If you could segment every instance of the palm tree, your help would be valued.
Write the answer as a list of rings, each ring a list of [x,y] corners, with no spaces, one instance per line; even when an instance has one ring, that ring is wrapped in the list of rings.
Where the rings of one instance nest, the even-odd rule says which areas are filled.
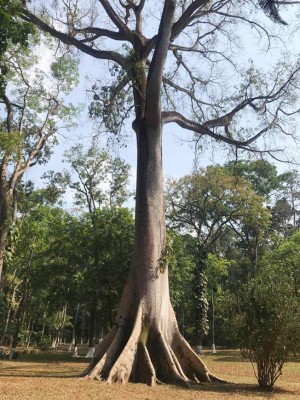
[[[287,24],[280,16],[278,12],[278,8],[277,3],[279,2],[272,0],[258,0],[259,5],[267,16],[272,20],[275,22],[285,25],[287,25]]]

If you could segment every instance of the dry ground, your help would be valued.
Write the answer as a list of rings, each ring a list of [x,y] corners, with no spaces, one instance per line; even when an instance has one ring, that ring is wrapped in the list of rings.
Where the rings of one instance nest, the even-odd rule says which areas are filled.
[[[16,361],[0,360],[0,400],[108,400],[224,400],[239,400],[252,398],[256,400],[300,400],[300,358],[293,358],[284,369],[283,375],[277,382],[275,393],[266,393],[258,390],[251,365],[242,357],[238,351],[230,350],[220,350],[214,356],[207,351],[203,357],[204,360],[212,372],[233,383],[225,384],[208,384],[194,387],[190,389],[184,389],[165,385],[152,388],[139,384],[115,385],[110,386],[96,381],[77,379],[78,374],[84,370],[87,361],[83,359],[72,359],[70,353],[61,350],[54,352],[46,352],[36,355],[21,355]]]

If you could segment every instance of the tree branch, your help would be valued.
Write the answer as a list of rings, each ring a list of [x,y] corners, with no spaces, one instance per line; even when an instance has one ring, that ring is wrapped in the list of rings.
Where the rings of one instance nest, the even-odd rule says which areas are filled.
[[[231,137],[230,137],[215,133],[204,124],[199,124],[193,121],[186,118],[181,114],[172,110],[171,112],[162,112],[162,119],[165,124],[170,123],[176,123],[184,129],[192,131],[201,135],[209,136],[218,141],[221,141],[234,146],[246,149],[250,144],[254,142],[260,137],[268,130],[274,125],[274,120],[266,127],[250,138],[245,140],[237,140]]]
[[[169,47],[171,32],[173,18],[175,10],[175,0],[165,0],[164,7],[159,27],[154,54],[151,62],[147,81],[146,108],[145,116],[150,125],[159,123],[161,116],[160,110],[161,98],[161,90],[163,71]]]
[[[126,65],[126,61],[124,57],[118,53],[113,51],[97,50],[91,47],[86,45],[74,37],[62,32],[55,29],[27,10],[23,8],[22,12],[21,17],[27,21],[33,23],[39,27],[42,31],[49,33],[54,37],[58,39],[64,43],[68,45],[72,45],[74,46],[83,52],[95,58],[101,59],[108,60],[115,62],[123,67]]]
[[[120,32],[111,31],[111,30],[92,27],[85,27],[87,28],[76,29],[75,27],[74,32],[79,33],[87,34],[91,34],[95,35],[93,37],[80,40],[81,43],[88,41],[92,41],[100,37],[106,37],[114,40],[121,41],[130,41],[131,37],[129,37],[126,33]]]
[[[3,101],[5,105],[7,111],[6,126],[8,132],[12,132],[13,130],[13,109],[11,101],[9,99],[5,93],[2,96]]]
[[[171,41],[173,41],[184,29],[189,23],[191,19],[196,12],[197,11],[202,8],[209,4],[210,0],[195,0],[197,1],[193,1],[190,5],[184,12],[177,21],[173,24],[171,36]]]
[[[121,32],[127,35],[132,38],[133,36],[131,31],[127,26],[116,13],[112,7],[107,0],[99,0],[100,3],[105,10],[107,14],[111,20],[120,31]]]

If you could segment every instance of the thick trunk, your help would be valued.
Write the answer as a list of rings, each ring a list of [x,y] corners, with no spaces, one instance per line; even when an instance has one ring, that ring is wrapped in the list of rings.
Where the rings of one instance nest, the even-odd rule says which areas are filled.
[[[138,148],[138,167],[136,201],[136,231],[133,263],[121,301],[115,325],[110,332],[101,342],[96,349],[95,356],[84,374],[91,378],[103,380],[110,382],[125,382],[129,380],[151,384],[162,381],[172,383],[187,384],[191,382],[205,382],[216,379],[207,369],[200,359],[193,351],[179,332],[174,312],[170,302],[168,280],[167,255],[165,251],[166,237],[164,210],[162,165],[161,138],[162,131],[160,126],[155,129],[147,127],[142,123],[136,128]]]

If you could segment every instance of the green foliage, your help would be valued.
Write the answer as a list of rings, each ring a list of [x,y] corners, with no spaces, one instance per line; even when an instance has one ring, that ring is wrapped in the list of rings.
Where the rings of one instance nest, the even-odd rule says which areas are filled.
[[[30,315],[35,321],[35,330],[40,331],[45,323],[45,337],[57,331],[55,321],[61,321],[58,312],[67,303],[69,316],[72,309],[79,304],[85,314],[89,308],[92,294],[97,297],[97,305],[98,321],[105,330],[112,324],[131,263],[133,245],[134,223],[131,211],[121,208],[105,208],[96,211],[96,222],[93,226],[89,214],[74,217],[63,210],[45,205],[31,202],[32,209],[26,208],[26,213],[22,218],[22,223],[19,227],[19,240],[15,243],[14,254],[11,262],[8,266],[7,276],[11,276],[13,272],[17,270],[17,276],[6,282],[6,293],[18,283],[18,299],[27,289],[23,282],[29,282],[30,288],[30,296],[27,300],[26,307],[30,307]],[[95,264],[95,246],[97,246],[97,264]],[[36,336],[36,340],[40,340],[40,336]],[[8,296],[9,302],[14,301]]]
[[[15,154],[18,158],[19,156],[20,150],[20,146],[22,143],[23,138],[21,137],[19,132],[4,132],[0,131],[0,157],[4,157],[4,154],[8,156]]]
[[[130,170],[130,166],[121,159],[117,157],[113,158],[99,146],[97,140],[93,140],[92,144],[89,148],[85,149],[81,143],[72,147],[70,150],[65,153],[65,158],[67,162],[71,167],[71,173],[67,172],[65,176],[66,182],[75,192],[75,204],[88,209],[91,214],[95,213],[96,209],[107,205],[114,206],[121,206],[129,196],[127,188]],[[72,179],[73,173],[77,178]]]
[[[35,28],[33,24],[20,20],[17,16],[19,10],[21,6],[21,2],[17,0],[0,0],[0,97],[5,90],[7,83],[6,76],[9,70],[7,66],[3,61],[2,57],[5,52],[10,44],[18,45],[24,48],[28,47],[29,44],[28,39],[30,34],[34,33]]]
[[[206,270],[207,254],[202,251],[198,253],[197,261],[193,270],[194,279],[193,280],[193,290],[194,302],[193,302],[195,326],[195,336],[201,338],[208,333],[209,326],[207,313],[208,315],[209,304],[208,283],[207,279]]]
[[[53,77],[58,81],[62,83],[61,89],[67,94],[73,89],[73,87],[79,85],[79,76],[78,63],[80,62],[70,55],[66,55],[58,57],[51,65],[51,72]]]
[[[227,259],[218,257],[212,253],[208,253],[206,265],[207,266],[206,273],[207,281],[209,289],[219,291],[220,289],[220,284],[222,280],[223,279],[228,276],[228,267],[230,263]]]
[[[284,177],[282,175],[278,175],[276,166],[262,159],[254,161],[244,160],[232,161],[228,162],[225,166],[231,173],[237,176],[242,177],[251,184],[255,192],[259,195],[263,197],[268,197],[271,193],[271,192],[280,188],[282,181]]]
[[[177,180],[169,180],[167,183],[167,214],[171,225],[180,229],[185,229],[196,234],[202,244],[207,249],[215,243],[225,229],[226,226],[240,232],[241,228],[246,226],[255,228],[254,227],[259,225],[261,230],[265,230],[269,223],[270,216],[268,210],[264,207],[262,198],[256,194],[245,180],[237,177],[230,173],[226,168],[219,166],[210,166],[205,169],[198,169],[191,175],[186,176]]]
[[[232,260],[239,258],[239,265],[243,259],[244,270],[237,266],[238,279],[246,280],[250,276],[254,274],[258,256],[263,252],[270,222],[270,213],[264,204],[264,198],[255,193],[251,186],[244,178],[233,175],[227,168],[220,166],[210,166],[205,169],[195,169],[193,173],[177,180],[168,180],[167,185],[167,216],[170,226],[183,232],[187,232],[196,236],[203,249],[216,255],[221,254],[226,258]]]
[[[268,274],[270,278],[275,280],[277,276],[288,276],[293,287],[294,295],[300,297],[300,267],[299,269],[300,261],[300,230],[293,235],[286,239],[277,249],[273,249],[265,254],[265,256],[261,262],[261,268],[267,268]]]
[[[2,142],[6,143],[3,148],[8,147],[11,152],[15,150],[11,162],[18,162],[22,157],[24,165],[27,158],[32,154],[35,147],[41,138],[44,138],[44,142],[39,148],[30,164],[46,162],[51,153],[50,149],[56,142],[55,138],[60,120],[64,120],[64,124],[66,128],[73,126],[72,118],[79,110],[70,104],[66,104],[63,98],[78,82],[78,70],[77,61],[68,55],[60,56],[52,64],[52,80],[48,77],[47,72],[38,68],[39,58],[36,54],[39,45],[47,46],[42,36],[37,36],[30,35],[25,49],[18,41],[16,44],[10,43],[1,59],[6,69],[6,79],[10,84],[5,90],[6,101],[12,106],[9,121],[12,126],[8,126],[8,120],[4,114],[0,122],[0,131],[5,132],[11,131],[14,127],[15,132],[11,132],[9,137],[3,136]]]
[[[22,6],[22,2],[17,0],[0,0],[0,54],[2,54],[6,51],[9,41],[14,44],[20,43],[25,46],[29,45],[28,44],[28,35],[34,31],[34,26],[30,23],[19,20],[17,18],[18,13]]]
[[[283,365],[287,362],[287,358],[290,352],[294,351],[299,341],[298,332],[300,320],[299,305],[299,298],[295,297],[291,283],[288,277],[281,275],[277,275],[273,278],[266,270],[246,285],[235,295],[230,295],[224,296],[224,309],[226,308],[225,314],[227,318],[227,329],[238,345],[256,367],[255,373],[260,387],[271,390],[275,382],[282,373]]]
[[[5,294],[2,292],[0,292],[0,330],[2,331],[5,319],[5,316],[8,308],[6,299],[5,298]]]
[[[114,80],[111,85],[101,85],[95,84],[92,86],[93,96],[93,100],[89,107],[89,113],[90,117],[95,119],[105,126],[106,130],[117,135],[121,132],[125,121],[131,114],[133,100],[130,88],[125,86],[127,82],[126,73],[121,67],[114,63],[110,69],[111,75]]]
[[[286,198],[284,197],[279,199],[278,199],[275,204],[272,208],[271,210],[272,218],[272,228],[285,237],[287,234],[292,232],[293,231],[293,227],[291,223],[291,220],[294,214],[294,212],[293,208]]]
[[[192,272],[195,264],[195,260],[192,250],[195,245],[195,239],[187,235],[185,236],[181,235],[175,231],[168,230],[167,236],[168,248],[168,255],[167,260],[169,272],[170,286],[170,293],[171,301],[177,315],[177,319],[181,330],[183,334],[192,335],[193,316],[191,313],[193,298],[191,295],[192,285]]]

